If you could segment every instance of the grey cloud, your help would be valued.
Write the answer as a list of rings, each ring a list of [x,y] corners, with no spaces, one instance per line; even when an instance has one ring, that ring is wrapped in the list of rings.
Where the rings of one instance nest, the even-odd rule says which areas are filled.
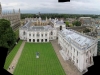
[[[44,12],[51,12],[66,13],[81,13],[79,14],[84,13],[98,13],[96,14],[100,13],[99,10],[100,12],[100,3],[99,5],[100,1],[100,0],[71,0],[71,1],[67,3],[68,2],[62,3],[58,3],[58,0],[41,0],[43,1],[39,0],[0,0],[1,3],[4,11],[6,10],[10,10],[14,8],[15,10],[16,8],[16,10],[20,8],[21,10],[21,12],[39,12],[37,11]]]

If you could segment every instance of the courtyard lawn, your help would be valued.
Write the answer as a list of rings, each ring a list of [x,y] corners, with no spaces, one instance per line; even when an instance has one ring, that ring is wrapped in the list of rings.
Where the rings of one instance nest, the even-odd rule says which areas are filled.
[[[8,55],[6,58],[6,62],[5,63],[4,68],[7,70],[13,59],[17,52],[19,48],[22,43],[22,41],[20,39],[18,43]]]
[[[20,58],[18,62],[14,71],[14,75],[66,75],[59,61],[53,48],[51,44],[52,43],[26,43],[23,50]],[[41,57],[37,58],[36,57],[36,52],[39,52],[39,56]]]

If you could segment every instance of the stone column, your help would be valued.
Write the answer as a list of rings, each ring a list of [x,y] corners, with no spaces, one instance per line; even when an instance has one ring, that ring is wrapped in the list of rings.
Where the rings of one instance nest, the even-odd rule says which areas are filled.
[[[31,31],[31,42],[33,42],[33,35]]]
[[[43,42],[45,42],[45,31],[43,34]]]
[[[35,42],[37,42],[37,38],[36,37],[37,37],[37,33],[35,32]]]
[[[49,42],[49,31],[47,34],[47,42]]]

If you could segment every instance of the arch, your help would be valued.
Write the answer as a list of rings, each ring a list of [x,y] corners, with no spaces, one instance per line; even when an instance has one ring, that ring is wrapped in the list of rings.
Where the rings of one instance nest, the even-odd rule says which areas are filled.
[[[39,39],[37,39],[37,42],[39,42]]]

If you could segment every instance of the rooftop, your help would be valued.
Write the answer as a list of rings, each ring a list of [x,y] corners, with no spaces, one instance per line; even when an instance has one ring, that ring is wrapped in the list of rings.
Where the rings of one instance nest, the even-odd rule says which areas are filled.
[[[23,26],[22,25],[21,29],[28,29],[28,31],[39,30],[46,30],[51,29],[53,28],[49,25],[43,26],[34,26],[30,25],[32,24],[32,22],[28,22]]]
[[[73,31],[67,29],[63,29],[61,32],[63,36],[66,36],[64,37],[68,40],[69,39],[71,39],[72,44],[75,42],[76,43],[82,47],[84,47],[88,48],[95,43],[95,39],[90,38],[79,34]]]

